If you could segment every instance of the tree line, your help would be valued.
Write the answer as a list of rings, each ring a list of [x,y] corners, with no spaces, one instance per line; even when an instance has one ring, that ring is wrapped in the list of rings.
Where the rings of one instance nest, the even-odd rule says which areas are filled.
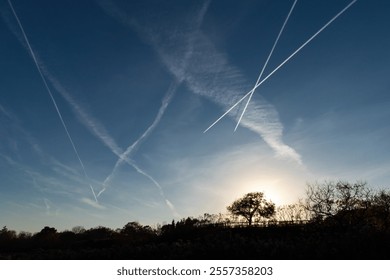
[[[375,191],[362,182],[351,183],[340,181],[330,182],[308,184],[305,198],[294,204],[279,206],[268,200],[262,192],[249,193],[231,203],[227,208],[227,214],[205,214],[197,218],[189,217],[163,225],[152,227],[133,221],[115,230],[101,226],[89,229],[79,226],[60,232],[52,227],[46,226],[39,232],[33,234],[26,232],[17,233],[4,226],[0,231],[0,258],[33,259],[66,259],[155,258],[159,259],[170,258],[260,258],[264,257],[281,258],[320,258],[350,256],[354,258],[363,256],[377,258],[388,258],[390,249],[390,192],[385,190]],[[360,240],[365,240],[363,245]]]

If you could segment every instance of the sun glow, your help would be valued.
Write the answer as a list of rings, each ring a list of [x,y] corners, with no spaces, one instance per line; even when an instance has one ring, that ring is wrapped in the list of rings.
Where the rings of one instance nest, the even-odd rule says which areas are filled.
[[[257,185],[253,187],[254,191],[264,192],[264,198],[269,201],[271,201],[277,205],[279,205],[284,204],[281,196],[275,187],[273,187],[266,185]]]
[[[254,180],[256,181],[252,181],[244,183],[242,185],[240,188],[239,192],[235,192],[235,196],[241,197],[247,193],[252,192],[260,192],[264,193],[264,196],[266,200],[270,200],[271,201],[277,205],[281,205],[286,204],[284,197],[283,197],[281,188],[278,185],[278,181],[274,180],[275,181]]]

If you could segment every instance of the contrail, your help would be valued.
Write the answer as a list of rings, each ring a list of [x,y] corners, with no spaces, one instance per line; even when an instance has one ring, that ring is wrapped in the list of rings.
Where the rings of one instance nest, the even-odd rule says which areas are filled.
[[[124,161],[131,166],[140,174],[147,178],[158,188],[160,196],[162,197],[165,203],[175,216],[180,216],[177,212],[174,206],[166,197],[164,193],[163,189],[159,183],[149,174],[136,165],[135,162],[128,158],[123,158],[123,162]],[[106,187],[108,182],[111,178],[113,176],[114,172],[112,172],[106,179],[103,184],[103,187],[96,196],[99,197],[106,189]]]
[[[115,167],[123,162],[125,158],[128,158],[133,151],[134,150],[139,146],[142,141],[146,139],[158,124],[160,121],[177,89],[181,82],[179,81],[174,81],[170,86],[162,101],[162,104],[153,122],[139,138],[131,145],[127,148],[125,152],[121,154]]]
[[[82,123],[84,125],[99,139],[109,148],[111,152],[118,156],[118,160],[113,170],[103,183],[103,187],[96,195],[97,198],[105,191],[108,183],[114,175],[116,168],[125,162],[136,170],[140,174],[150,180],[159,190],[159,192],[166,204],[176,216],[178,215],[172,203],[170,203],[163,192],[161,185],[150,175],[139,167],[133,161],[128,158],[130,155],[152,131],[156,125],[157,125],[163,114],[160,109],[159,113],[153,123],[143,134],[140,138],[136,141],[124,152],[122,150],[108,133],[103,125],[102,125],[90,115],[80,106],[60,83],[57,79],[56,79],[47,71],[43,68],[43,72],[56,90],[59,92],[72,107]],[[162,107],[165,110],[173,96],[176,89],[179,84],[177,83],[170,86],[168,92],[161,103],[163,103]]]
[[[115,166],[115,169],[121,164],[125,162],[136,170],[140,174],[152,182],[159,190],[159,192],[167,206],[172,211],[174,215],[179,216],[178,215],[173,205],[166,197],[161,186],[152,176],[135,164],[136,163],[128,158],[128,157],[134,150],[151,132],[153,128],[148,129],[139,139],[124,152],[122,150],[108,133],[103,125],[102,125],[90,115],[80,106],[60,83],[60,82],[53,77],[49,72],[43,69],[43,72],[56,90],[65,98],[72,107],[84,126],[85,126],[99,139],[109,148],[111,152],[117,156],[119,160]],[[103,184],[103,188],[96,195],[97,199],[106,189],[106,186],[115,173],[113,171],[106,179]],[[167,94],[163,100],[162,105],[166,107],[173,96],[173,92],[176,88],[170,89],[171,94]],[[157,116],[161,119],[162,113]],[[156,126],[158,121],[153,125]]]
[[[244,80],[242,74],[236,67],[229,65],[226,55],[217,51],[217,47],[213,44],[201,30],[196,31],[185,26],[185,29],[181,29],[174,32],[172,28],[164,29],[161,25],[155,29],[146,22],[138,24],[132,19],[130,19],[123,13],[111,6],[106,9],[108,13],[116,18],[139,33],[155,50],[162,62],[176,79],[185,83],[189,90],[195,94],[203,96],[220,105],[227,109],[238,99],[243,91]],[[264,100],[260,101],[256,100],[249,105],[246,114],[241,123],[264,139],[264,140],[278,155],[289,158],[301,163],[299,154],[293,149],[284,143],[281,138],[283,127],[279,120],[278,114],[275,108]],[[185,70],[183,68],[183,61],[189,48],[183,48],[183,44],[188,46],[191,40],[194,44],[190,62],[189,63],[190,67]]]
[[[137,140],[133,144],[128,147],[124,153],[118,155],[119,158],[110,174],[106,178],[103,183],[103,189],[97,194],[98,198],[106,189],[108,183],[114,175],[117,169],[125,162],[129,164],[138,171],[137,172],[147,177],[159,188],[161,196],[164,198],[168,206],[172,211],[173,204],[166,199],[162,188],[159,183],[148,174],[141,170],[135,165],[133,161],[129,160],[130,156],[141,143],[146,139],[159,123],[174,95],[177,89],[182,83],[184,81],[184,77],[174,79],[169,87],[162,101],[162,104],[153,122]],[[206,1],[202,6],[196,19],[195,32],[197,32],[200,27],[208,8],[210,1]],[[193,39],[191,36],[188,41],[188,48],[182,62],[182,69],[186,70],[189,59],[191,59],[193,51]],[[130,25],[126,16],[113,5],[110,5],[110,9],[115,11],[115,14],[120,16],[121,21],[126,25]],[[130,27],[135,28],[135,27],[139,28],[135,21],[131,21]]]
[[[161,196],[168,207],[172,211],[175,216],[180,216],[177,212],[174,205],[167,199],[161,186],[154,178],[145,172],[136,165],[133,163],[130,164],[135,168],[137,172],[143,175],[151,180],[159,190]]]
[[[127,158],[134,149],[139,146],[144,139],[151,133],[153,129],[148,130],[132,145],[128,148],[127,157],[124,157],[124,153],[107,131],[103,125],[101,124],[84,110],[73,98],[57,79],[50,74],[44,67],[41,71],[50,82],[52,85],[71,106],[83,125],[87,127],[90,131],[108,147],[112,153],[116,155],[120,159],[124,159],[121,163],[125,162],[136,170],[140,174],[148,179],[158,188],[161,195],[168,208],[172,211],[174,215],[179,216],[173,205],[166,197],[163,192],[161,185],[149,174],[136,165],[133,161]],[[108,176],[103,184],[103,187],[96,196],[97,198],[106,190],[106,186],[113,176],[115,171]],[[162,102],[165,107],[167,106],[174,94],[175,88],[172,89],[172,94],[166,94],[166,95]],[[81,201],[87,202],[87,200],[83,200]],[[161,119],[162,115],[158,117]],[[97,206],[94,203],[93,206]]]
[[[47,80],[51,85],[68,103],[80,122],[94,135],[106,145],[112,152],[118,156],[123,153],[122,149],[118,146],[113,138],[109,134],[103,125],[84,109],[72,96],[52,74],[43,66],[45,66],[39,56],[35,55],[38,65],[40,65],[40,69]],[[6,22],[9,28],[23,46],[29,51],[28,45],[25,42],[24,38],[19,35],[18,31],[15,30],[9,21],[7,17],[3,16],[3,18]]]
[[[36,57],[34,52],[31,46],[27,36],[14,8],[10,0],[8,0],[8,3],[14,15],[20,29],[26,42],[28,48],[41,78],[48,93],[56,110],[61,122],[64,129],[70,142],[82,168],[85,178],[86,178],[91,190],[95,200],[97,203],[97,197],[94,191],[92,186],[89,182],[90,180],[86,172],[85,166],[84,165],[79,154],[72,138],[63,119],[62,115],[59,109],[52,93],[43,74]]]
[[[295,0],[283,24],[276,39],[270,52],[262,69],[255,84],[256,85],[259,83],[266,67],[271,57],[278,42],[291,15],[298,0]],[[235,131],[236,131],[247,108],[255,91],[255,88],[253,88],[245,106],[242,112],[234,130]]]
[[[124,152],[122,150],[115,141],[109,134],[103,125],[101,124],[84,110],[73,98],[57,79],[52,76],[49,72],[44,69],[41,70],[53,86],[71,106],[83,125],[87,127],[90,131],[108,147],[112,153],[118,157],[118,161],[115,166],[114,169],[125,162],[136,170],[140,174],[150,180],[159,190],[161,196],[168,207],[172,211],[174,215],[178,216],[178,215],[172,203],[168,200],[163,192],[161,185],[150,175],[139,167],[132,160],[128,159],[129,156],[152,131],[159,121],[157,118],[161,119],[163,112],[158,114],[154,122],[154,126],[145,131],[143,135]],[[162,102],[163,103],[162,107],[165,109],[173,96],[176,89],[171,86],[170,90],[167,91],[172,93],[166,95]],[[97,198],[105,191],[108,183],[116,172],[114,170],[105,180],[103,183],[103,187],[96,195]]]
[[[139,146],[141,142],[147,138],[149,134],[153,131],[160,121],[176,90],[181,83],[180,81],[174,81],[170,86],[162,101],[162,104],[153,122],[137,140],[131,145],[127,148],[125,152],[117,156],[119,157],[112,171],[106,178],[103,183],[103,189],[97,194],[98,198],[103,191],[104,191],[105,187],[111,179],[114,174],[119,166],[121,166],[124,162],[128,162],[127,160],[132,152]],[[141,174],[145,175],[144,173],[140,172],[136,166],[131,163],[132,166]],[[158,186],[160,190],[162,190],[160,185],[153,179],[152,181]]]
[[[79,120],[89,131],[103,142],[113,153],[119,157],[123,152],[121,148],[117,144],[115,141],[109,134],[103,125],[100,123],[83,108],[79,105],[66,89],[62,86],[58,80],[46,70],[42,68],[42,71],[47,78],[49,80],[56,91],[60,93],[63,98],[67,101],[77,116]]]
[[[233,109],[240,103],[258,87],[262,84],[269,78],[286,63],[293,57],[303,48],[322,32],[325,29],[334,21],[353,5],[358,0],[354,0],[349,4],[335,16],[329,21],[318,31],[303,44],[287,58],[277,67],[260,82],[256,84],[254,88],[252,90],[247,93],[240,99],[228,110],[222,115],[206,129],[203,133],[205,133],[210,129],[217,123]]]

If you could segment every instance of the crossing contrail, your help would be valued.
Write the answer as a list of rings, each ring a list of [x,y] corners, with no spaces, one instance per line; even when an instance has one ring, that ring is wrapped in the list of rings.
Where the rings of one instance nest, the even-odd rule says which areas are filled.
[[[153,127],[146,130],[142,136],[127,149],[127,153],[122,151],[115,141],[107,131],[104,126],[100,123],[91,115],[82,108],[73,98],[67,90],[63,87],[59,81],[44,68],[41,68],[42,73],[51,84],[71,106],[77,116],[83,125],[87,127],[91,132],[109,148],[111,152],[117,156],[119,160],[121,160],[119,165],[125,162],[136,170],[140,174],[152,182],[159,190],[159,192],[168,208],[169,208],[175,216],[179,216],[174,206],[166,197],[161,186],[152,176],[135,164],[136,163],[129,158],[130,154],[135,151],[135,150],[147,137],[158,123],[161,118],[163,113],[159,113]],[[171,86],[162,102],[162,106],[165,110],[173,96],[176,89],[180,83],[176,82]],[[97,199],[106,189],[108,183],[116,172],[114,170],[106,179],[103,184],[103,188],[96,195]],[[83,199],[82,201],[87,203],[95,207],[100,206],[90,203],[91,201]],[[37,58],[36,58],[39,65],[43,63]]]
[[[45,77],[43,73],[33,50],[19,18],[10,0],[7,1],[11,9],[25,40],[26,43],[35,65],[37,69],[45,87],[50,97],[53,104],[58,115],[69,140],[83,171],[85,177],[88,183],[95,200],[97,203],[97,197],[94,190],[92,186],[89,182],[90,182],[89,176],[87,174],[85,167],[72,138],[69,132],[61,113],[58,107],[55,99],[49,87]]]
[[[183,83],[184,79],[185,78],[181,77],[175,79],[170,85],[166,93],[165,94],[158,112],[153,122],[137,140],[126,149],[126,151],[118,155],[118,159],[114,167],[111,172],[106,178],[103,183],[103,187],[99,192],[97,196],[99,197],[106,189],[107,185],[114,175],[117,169],[125,162],[132,166],[139,173],[150,179],[156,186],[159,190],[167,205],[173,212],[177,214],[176,210],[174,210],[174,205],[169,200],[165,198],[165,195],[161,186],[156,180],[137,166],[130,158],[130,156],[145,139],[146,139],[159,123],[176,92],[178,87]],[[122,23],[134,29],[140,29],[139,25],[133,20],[128,20],[128,17],[113,4],[107,5],[109,3],[104,3],[102,6],[105,10],[119,18]],[[194,42],[192,37],[190,37],[187,43],[187,49],[182,62],[183,76],[193,53],[193,48]],[[196,19],[194,28],[195,32],[198,32],[208,8],[210,1],[206,1],[202,6]]]
[[[50,74],[47,70],[42,69],[43,73],[51,83],[54,88],[58,91],[71,106],[83,125],[87,127],[91,132],[109,148],[111,152],[117,156],[118,160],[112,172],[107,177],[103,183],[103,187],[96,195],[97,199],[105,191],[108,184],[114,175],[117,168],[125,162],[143,176],[149,180],[158,188],[159,192],[165,203],[175,216],[179,216],[174,206],[166,197],[160,184],[149,174],[144,170],[137,166],[135,162],[129,158],[131,153],[144,141],[157,125],[163,114],[160,108],[159,113],[151,126],[144,132],[142,136],[135,141],[124,153],[107,131],[104,126],[100,123],[80,106],[60,83],[57,79]],[[162,102],[161,108],[165,110],[179,85],[178,81],[170,87]],[[81,200],[96,207],[97,205],[89,203],[88,200]]]
[[[52,85],[71,106],[77,116],[83,125],[89,129],[93,135],[94,135],[106,145],[110,150],[114,154],[119,158],[113,170],[103,183],[103,187],[96,195],[97,199],[105,191],[109,181],[111,180],[115,173],[116,168],[125,162],[143,176],[149,180],[158,188],[159,192],[168,208],[170,209],[175,216],[179,216],[174,206],[166,197],[160,184],[149,174],[144,170],[137,166],[135,162],[129,159],[130,154],[134,151],[151,132],[158,123],[158,120],[153,127],[146,130],[142,136],[136,141],[124,152],[122,150],[107,131],[104,126],[100,123],[74,100],[70,94],[60,83],[57,79],[50,74],[47,70],[43,68],[42,71],[46,78],[50,81]],[[176,89],[171,86],[162,103],[163,103],[162,107],[167,107]],[[102,207],[99,205],[91,204],[89,200],[81,200],[95,207]],[[157,116],[160,120],[162,116],[162,113]]]
[[[262,69],[255,84],[256,86],[260,81],[261,79],[265,69],[271,57],[278,42],[291,15],[298,0],[295,0],[283,24],[276,39],[270,52]],[[242,112],[234,130],[235,131],[236,131],[247,108],[255,91],[255,88],[253,88],[245,106]]]
[[[114,167],[111,172],[106,178],[103,183],[103,189],[99,192],[97,196],[99,197],[101,193],[105,190],[106,186],[113,176],[118,168],[125,162],[129,163],[128,160],[131,154],[149,135],[155,128],[157,126],[165,112],[167,107],[168,106],[178,87],[182,83],[179,81],[174,81],[170,86],[163,99],[162,104],[153,122],[137,140],[131,145],[122,154],[118,155],[118,159]],[[159,189],[162,190],[161,186],[153,179],[152,180]],[[137,166],[136,168],[130,160],[132,166],[141,174],[146,175],[143,173],[139,171]],[[146,176],[150,179],[150,177]]]
[[[330,20],[319,30],[303,44],[295,51],[288,57],[278,66],[269,74],[261,81],[255,85],[255,87],[247,93],[232,106],[222,115],[206,129],[203,133],[205,133],[221,120],[224,117],[239,104],[258,87],[262,84],[269,78],[277,71],[286,63],[292,58],[316,37],[334,21],[353,5],[358,0],[353,0],[353,1],[349,3],[346,7],[337,14]]]
[[[102,6],[107,13],[137,33],[153,47],[161,61],[178,81],[182,81],[192,93],[205,97],[227,109],[238,99],[243,91],[244,81],[241,72],[235,67],[229,64],[226,55],[216,50],[218,49],[200,28],[196,29],[185,25],[188,22],[194,22],[190,16],[184,24],[182,29],[180,24],[166,28],[152,24],[148,20],[139,22],[116,7],[115,4],[106,0]],[[263,99],[251,102],[241,124],[257,134],[280,156],[292,159],[301,164],[300,155],[293,149],[284,143],[282,139],[282,126],[279,120],[277,110]],[[188,66],[185,70],[185,60],[189,57]],[[198,26],[204,16],[195,21]],[[106,6],[107,2],[112,4]],[[207,7],[208,2],[203,6]]]

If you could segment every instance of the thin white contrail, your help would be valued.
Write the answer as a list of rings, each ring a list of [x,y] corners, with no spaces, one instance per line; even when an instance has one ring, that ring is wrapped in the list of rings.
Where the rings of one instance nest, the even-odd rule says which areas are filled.
[[[283,24],[276,39],[270,52],[262,69],[255,84],[256,86],[260,81],[261,79],[265,69],[271,57],[278,42],[291,15],[298,0],[295,0]],[[255,86],[251,91],[251,93],[243,110],[238,121],[234,130],[235,131],[236,131],[247,108],[255,91]]]
[[[153,122],[137,140],[127,148],[125,152],[117,156],[119,157],[114,167],[109,175],[107,176],[102,185],[103,185],[102,190],[97,194],[98,198],[106,189],[106,187],[114,175],[117,169],[125,162],[129,164],[138,171],[137,172],[145,176],[151,180],[159,189],[161,195],[165,198],[162,188],[159,183],[155,180],[148,174],[141,170],[130,159],[129,161],[130,156],[142,142],[146,139],[159,123],[166,110],[174,95],[177,89],[183,82],[184,78],[180,78],[173,81],[169,87],[162,101],[162,104]],[[196,21],[195,30],[199,30],[204,17],[210,3],[210,1],[206,1],[201,8],[198,16]],[[192,55],[194,42],[191,36],[189,39],[187,52],[186,52],[183,60],[182,67],[185,70],[190,59]],[[117,11],[116,12],[120,14],[122,20],[126,17],[122,14]],[[173,206],[171,202],[169,202],[168,206],[172,209]],[[135,22],[132,22],[131,26],[136,25]],[[124,22],[128,22],[125,19]]]
[[[98,138],[109,148],[111,152],[118,156],[118,159],[122,159],[121,163],[125,162],[136,170],[140,174],[152,182],[159,190],[159,192],[167,206],[168,206],[175,216],[179,216],[173,205],[166,197],[161,186],[152,176],[135,164],[136,163],[128,158],[131,152],[133,152],[136,147],[140,145],[142,141],[151,133],[152,129],[147,130],[135,143],[128,148],[127,153],[123,152],[112,137],[108,133],[102,124],[101,124],[84,110],[73,98],[60,83],[57,79],[56,79],[47,71],[43,67],[42,71],[53,86],[64,98],[72,107],[74,111],[84,125]],[[113,171],[103,183],[103,187],[96,195],[97,198],[105,191],[108,183],[114,175]],[[163,101],[163,106],[167,107],[167,104],[173,96],[173,92],[172,94],[167,94]],[[162,115],[158,116],[160,120]]]
[[[63,119],[62,115],[58,107],[54,97],[49,87],[40,67],[34,52],[31,46],[27,36],[14,8],[10,0],[8,0],[8,3],[14,15],[20,29],[26,42],[28,48],[33,59],[35,65],[43,82],[46,89],[50,97],[58,115],[69,140],[78,159],[82,168],[85,178],[86,178],[91,190],[95,200],[97,203],[97,198],[92,186],[89,182],[90,182],[90,180],[86,172],[85,166],[84,165],[79,154],[72,138]]]
[[[137,166],[136,164],[132,163],[130,164],[135,168],[137,172],[150,179],[155,185],[159,190],[161,196],[168,207],[172,211],[175,216],[180,216],[177,212],[174,205],[167,199],[164,193],[163,189],[159,183],[151,176]]]
[[[103,144],[107,146],[113,153],[119,157],[123,152],[121,148],[117,144],[113,138],[109,134],[103,125],[99,122],[83,108],[76,101],[64,87],[60,83],[60,82],[43,67],[42,71],[55,90],[68,102],[71,107],[81,123],[94,135],[101,140]]]
[[[128,157],[135,148],[140,145],[141,141],[146,138],[152,129],[147,130],[134,144],[130,146],[132,150],[128,149],[127,153],[124,153],[120,147],[116,143],[101,124],[81,108],[70,95],[62,86],[58,81],[48,73],[45,73],[48,78],[52,83],[55,89],[60,92],[63,97],[69,102],[81,120],[83,124],[111,150],[114,154],[118,156],[118,159],[122,159],[121,163],[125,162],[136,170],[140,174],[150,180],[159,190],[159,192],[166,204],[177,217],[177,213],[173,206],[166,197],[161,186],[152,176],[135,164],[136,163],[128,158]],[[96,196],[99,197],[106,189],[107,184],[111,179],[114,173],[111,173],[106,179],[103,184],[103,187]],[[172,96],[168,95],[163,101],[164,106],[166,107],[165,103],[169,102],[169,101]],[[161,115],[159,118],[161,119]]]
[[[117,156],[119,157],[114,167],[111,172],[106,178],[103,183],[103,189],[97,194],[98,198],[102,192],[106,189],[105,188],[109,182],[119,166],[120,166],[125,162],[129,163],[127,160],[132,152],[139,146],[141,142],[147,138],[149,134],[153,131],[160,121],[166,109],[175,93],[177,88],[181,82],[179,81],[174,81],[170,86],[162,101],[162,104],[153,122],[137,140],[131,145],[127,148],[125,152]],[[161,189],[160,185],[156,183],[154,179],[152,181]],[[138,172],[138,168],[131,164]],[[140,172],[139,173],[144,175],[144,173]]]
[[[177,212],[174,205],[168,200],[160,184],[149,174],[136,165],[135,162],[128,158],[123,158],[124,161],[131,166],[140,174],[147,178],[158,188],[160,196],[161,196],[168,207],[173,213],[176,216],[180,216]],[[111,173],[106,179],[104,183],[103,184],[103,188],[101,189],[97,195],[98,198],[106,189],[107,184],[109,180],[110,180],[114,173]]]
[[[128,147],[124,153],[122,153],[117,163],[121,164],[124,160],[124,158],[128,158],[133,151],[139,146],[142,141],[146,139],[159,123],[166,110],[176,91],[178,87],[181,83],[180,81],[174,81],[170,86],[162,101],[161,107],[160,107],[158,112],[153,122],[145,131],[133,144]]]
[[[287,58],[277,67],[261,81],[262,82],[257,83],[253,89],[247,93],[240,99],[229,109],[214,122],[202,133],[205,133],[210,129],[217,123],[232,110],[239,104],[258,87],[262,84],[269,78],[286,63],[293,57],[303,48],[309,43],[334,21],[353,5],[358,0],[354,0],[349,4],[335,16],[329,21],[318,31],[303,44],[294,52]]]
[[[73,98],[60,83],[57,79],[52,76],[44,67],[42,72],[52,85],[64,98],[72,107],[74,111],[84,125],[97,137],[120,159],[123,159],[127,164],[134,168],[137,172],[151,181],[159,190],[159,192],[167,206],[172,211],[174,215],[179,216],[178,215],[173,205],[166,197],[161,186],[152,176],[135,164],[136,163],[128,158],[131,154],[151,132],[154,129],[149,129],[132,145],[128,148],[127,153],[124,153],[107,131],[101,124],[84,110]],[[162,102],[163,103],[162,107],[166,107],[170,101],[176,88],[172,88],[171,86],[166,95]],[[95,197],[99,197],[106,189],[108,183],[114,175],[113,171],[106,179],[103,184],[103,188],[98,193]],[[162,113],[155,118],[161,119]],[[153,128],[157,125],[156,123]]]
[[[125,162],[136,170],[140,174],[150,180],[159,190],[159,192],[167,205],[176,216],[177,214],[172,203],[167,203],[168,200],[165,195],[161,186],[152,176],[135,164],[136,163],[128,158],[135,148],[139,146],[144,139],[148,136],[159,121],[164,113],[160,110],[154,122],[144,133],[140,138],[136,141],[124,152],[122,150],[117,144],[113,138],[111,137],[103,126],[83,109],[72,97],[60,83],[59,81],[52,76],[49,72],[42,68],[42,71],[55,88],[65,99],[72,107],[83,124],[111,150],[111,152],[118,156],[118,160],[115,166],[115,169],[121,164]],[[173,92],[177,89],[171,87],[162,102],[163,103],[162,107],[165,109],[173,96]],[[114,174],[114,172],[112,172],[103,183],[103,188],[97,193],[96,197],[99,197],[106,189],[108,183]]]

